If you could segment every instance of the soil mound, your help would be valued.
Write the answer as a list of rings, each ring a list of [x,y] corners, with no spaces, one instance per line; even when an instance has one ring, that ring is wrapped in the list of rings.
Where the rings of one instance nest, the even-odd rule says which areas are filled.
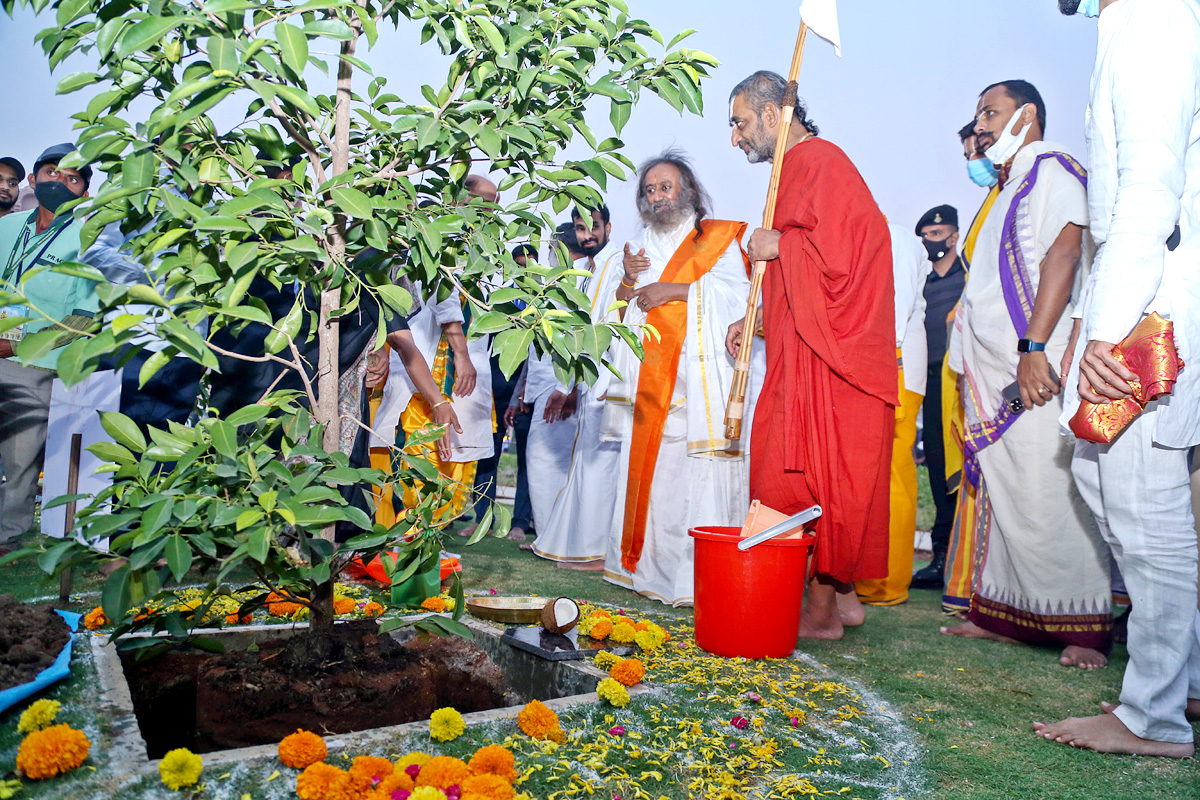
[[[42,671],[51,665],[71,636],[70,628],[63,619],[48,606],[23,605],[8,594],[0,595],[0,690],[30,682]]]

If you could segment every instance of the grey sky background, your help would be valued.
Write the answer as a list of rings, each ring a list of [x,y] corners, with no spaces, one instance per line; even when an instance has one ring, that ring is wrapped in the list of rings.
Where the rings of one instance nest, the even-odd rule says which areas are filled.
[[[1047,137],[1085,160],[1084,119],[1096,42],[1096,21],[1061,16],[1054,0],[840,0],[839,9],[843,57],[838,59],[829,45],[810,35],[800,76],[800,93],[823,136],[842,147],[857,165],[884,213],[895,223],[911,227],[925,210],[944,201],[957,206],[965,228],[984,197],[968,179],[956,131],[973,116],[978,93],[990,82],[1021,77],[1039,87],[1048,107]],[[717,216],[760,224],[770,165],[749,165],[741,152],[730,147],[727,98],[732,86],[756,69],[788,70],[799,21],[797,2],[760,0],[739,6],[708,1],[628,0],[632,14],[651,22],[667,39],[687,27],[698,30],[685,44],[710,53],[723,62],[704,85],[705,114],[681,116],[647,91],[624,132],[625,154],[636,163],[668,146],[680,146],[693,157],[698,173],[714,198]],[[6,113],[0,116],[0,155],[14,155],[28,166],[46,145],[74,139],[72,116],[95,92],[87,90],[60,97],[53,94],[56,81],[70,72],[89,68],[85,58],[66,62],[52,76],[34,34],[55,22],[52,15],[21,12],[12,20],[0,14],[0,51],[9,67],[5,96]],[[435,45],[420,46],[415,28],[382,34],[374,49],[363,56],[389,81],[388,90],[420,103],[420,84],[441,85],[445,63]],[[632,182],[608,186],[615,236],[620,242],[635,234]],[[588,115],[599,138],[607,136],[608,101],[604,98]],[[332,82],[310,68],[313,91],[331,92]],[[235,103],[216,121],[230,125],[241,105]],[[572,157],[586,157],[588,149],[581,139]]]

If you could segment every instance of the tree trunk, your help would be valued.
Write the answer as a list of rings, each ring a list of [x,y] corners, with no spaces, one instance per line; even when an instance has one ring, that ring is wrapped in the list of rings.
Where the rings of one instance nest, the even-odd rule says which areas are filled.
[[[336,617],[334,610],[334,601],[335,583],[331,578],[328,582],[311,584],[311,600],[312,604],[309,617],[311,646],[318,657],[323,658],[329,654],[329,634],[332,630]]]

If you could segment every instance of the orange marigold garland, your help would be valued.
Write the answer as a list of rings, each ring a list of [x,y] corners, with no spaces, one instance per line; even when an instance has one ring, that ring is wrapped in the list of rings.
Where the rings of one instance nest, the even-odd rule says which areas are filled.
[[[346,800],[350,785],[350,777],[344,770],[320,762],[309,765],[297,778],[296,792],[300,800]]]
[[[371,756],[359,756],[354,758],[348,773],[351,793],[364,793],[374,788],[394,773],[394,765],[389,759]]]
[[[517,718],[518,726],[522,732],[534,739],[547,739],[551,731],[560,727],[558,716],[555,712],[539,700],[533,700],[520,711]]]
[[[518,772],[515,767],[515,757],[512,752],[500,745],[488,745],[479,749],[469,761],[469,767],[475,775],[494,775],[505,779],[511,784],[518,776]]]
[[[462,796],[467,797],[487,798],[487,800],[513,800],[515,793],[511,783],[496,775],[486,774],[469,777],[461,784]]]
[[[17,770],[26,778],[37,780],[49,778],[68,772],[80,766],[88,756],[91,744],[84,733],[65,724],[60,724],[32,732],[21,742],[16,759]]]
[[[417,787],[427,786],[443,790],[455,784],[461,785],[463,780],[470,776],[470,770],[466,763],[459,759],[447,756],[435,756],[421,767],[415,781]]]
[[[312,732],[299,729],[294,733],[287,736],[279,743],[278,752],[280,761],[287,766],[296,769],[304,769],[310,765],[324,760],[328,753],[326,745],[322,737]]]
[[[627,687],[632,686],[642,681],[645,675],[645,667],[639,659],[622,659],[610,669],[609,675],[620,683]]]

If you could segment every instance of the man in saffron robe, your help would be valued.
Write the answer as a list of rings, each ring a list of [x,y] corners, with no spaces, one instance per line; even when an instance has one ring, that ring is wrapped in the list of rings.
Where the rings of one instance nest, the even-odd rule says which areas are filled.
[[[660,336],[645,335],[643,360],[618,338],[607,356],[621,377],[610,380],[601,423],[601,440],[620,443],[618,492],[607,548],[604,579],[673,606],[692,604],[694,548],[687,531],[697,525],[739,526],[749,506],[745,457],[739,443],[724,439],[723,416],[733,373],[733,359],[723,351],[722,340],[729,325],[743,315],[749,293],[748,266],[739,244],[746,224],[710,218],[711,201],[682,154],[670,151],[641,165],[636,203],[645,228],[641,241],[625,247],[618,279],[596,307],[607,309],[616,299],[629,304],[618,311],[626,325],[652,325]]]
[[[888,569],[889,480],[899,381],[895,349],[894,294],[891,242],[886,221],[856,168],[839,148],[821,139],[802,105],[797,102],[775,207],[775,231],[757,230],[750,240],[750,259],[770,261],[763,288],[763,319],[767,348],[767,365],[752,434],[750,496],[788,515],[818,503],[825,512],[816,525],[815,571],[802,612],[800,637],[834,639],[842,637],[844,625],[862,624],[864,616],[853,581],[886,577]],[[787,83],[779,75],[761,70],[741,82],[731,93],[732,142],[754,163],[773,160]],[[732,325],[726,342],[732,353],[741,339],[743,322]]]

